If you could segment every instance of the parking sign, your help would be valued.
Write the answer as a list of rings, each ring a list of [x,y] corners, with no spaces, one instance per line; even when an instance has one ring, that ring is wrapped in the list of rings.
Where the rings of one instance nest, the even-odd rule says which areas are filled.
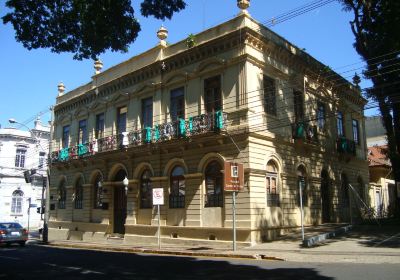
[[[153,205],[164,205],[164,201],[163,188],[153,188]]]

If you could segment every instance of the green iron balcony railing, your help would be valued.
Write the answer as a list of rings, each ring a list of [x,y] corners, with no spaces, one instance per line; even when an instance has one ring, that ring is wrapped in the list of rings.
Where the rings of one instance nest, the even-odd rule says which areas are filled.
[[[221,111],[191,117],[187,120],[179,119],[177,121],[159,124],[154,127],[146,127],[117,135],[113,135],[98,139],[85,143],[55,151],[51,155],[51,162],[61,162],[86,157],[99,152],[103,152],[132,147],[141,146],[147,144],[164,142],[174,139],[186,138],[210,132],[217,132],[226,128],[227,118],[227,114]]]
[[[337,143],[337,151],[342,154],[346,154],[354,156],[356,155],[356,145],[354,141],[346,138],[344,137],[339,137],[337,140],[336,145]]]
[[[293,139],[300,139],[305,140],[308,142],[314,142],[314,143],[318,142],[317,127],[314,125],[310,125],[306,122],[295,122],[297,123],[292,123],[292,135]]]

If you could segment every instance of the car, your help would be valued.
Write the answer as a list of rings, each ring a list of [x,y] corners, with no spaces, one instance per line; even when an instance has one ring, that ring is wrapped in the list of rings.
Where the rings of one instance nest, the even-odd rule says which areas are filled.
[[[13,243],[17,243],[23,247],[28,239],[28,231],[22,226],[19,223],[15,222],[0,222],[0,244],[4,244],[9,245]]]

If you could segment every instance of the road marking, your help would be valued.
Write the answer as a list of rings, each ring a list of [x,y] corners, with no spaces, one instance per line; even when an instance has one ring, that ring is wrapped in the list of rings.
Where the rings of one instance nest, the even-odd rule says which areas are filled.
[[[81,267],[65,266],[60,265],[51,263],[43,263],[46,265],[54,267],[62,268],[72,270],[79,271],[77,270],[82,270],[81,273],[82,274],[105,274],[102,272],[90,270],[85,269]]]
[[[399,236],[400,236],[400,233],[397,234],[392,236],[374,245],[374,247],[377,247],[386,242],[390,240]]]
[[[0,257],[1,258],[9,259],[16,260],[20,260],[20,258],[11,257],[1,256]]]

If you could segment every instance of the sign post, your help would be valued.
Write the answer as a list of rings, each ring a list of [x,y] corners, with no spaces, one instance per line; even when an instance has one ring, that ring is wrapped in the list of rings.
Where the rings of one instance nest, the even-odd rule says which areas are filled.
[[[299,181],[299,198],[300,202],[301,218],[301,226],[302,240],[304,241],[305,238],[304,233],[304,214],[303,205],[302,192],[305,184],[304,177],[301,177]]]
[[[225,162],[224,167],[224,183],[225,181],[224,191],[228,191],[232,192],[232,212],[233,226],[232,224],[233,230],[233,251],[236,251],[236,192],[237,192],[243,189],[244,181],[244,175],[243,164],[239,163],[229,162]]]
[[[161,245],[160,230],[160,205],[164,205],[164,199],[163,188],[154,188],[153,191],[153,205],[157,205],[158,224],[158,234],[157,232],[158,238],[158,248],[161,249]]]

